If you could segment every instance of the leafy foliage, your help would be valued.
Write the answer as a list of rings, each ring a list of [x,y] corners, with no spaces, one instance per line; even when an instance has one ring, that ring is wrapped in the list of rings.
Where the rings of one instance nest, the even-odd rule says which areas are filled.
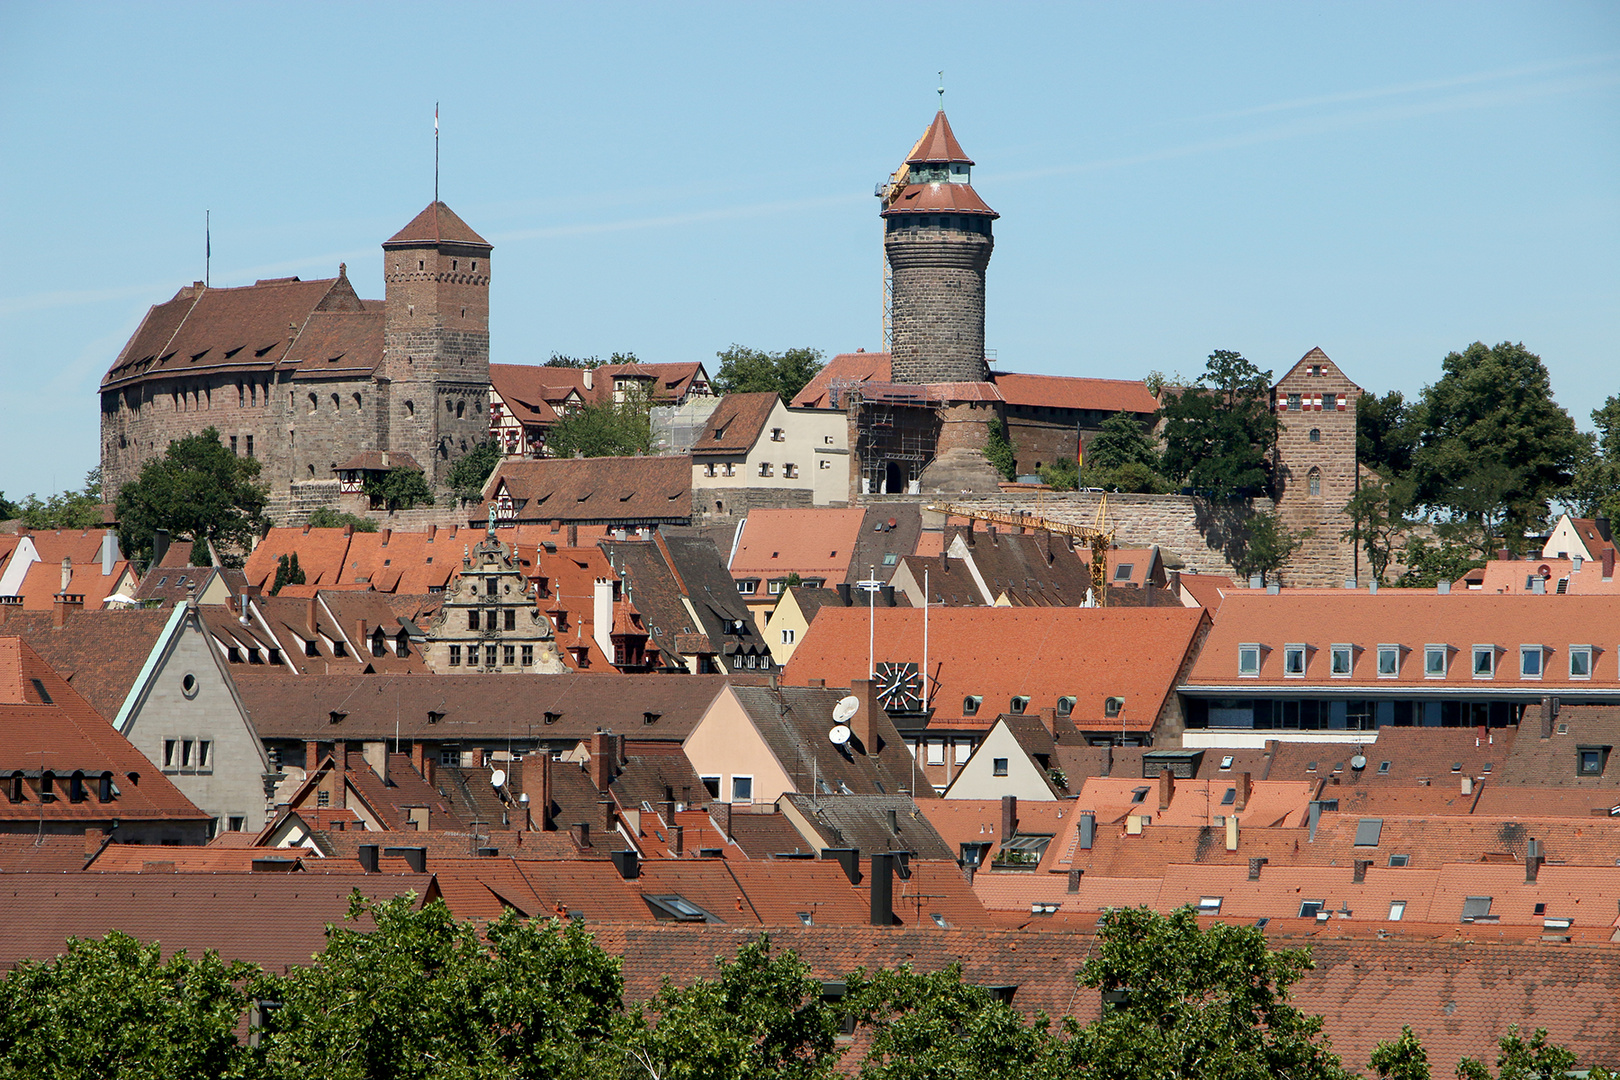
[[[1294,530],[1286,526],[1274,511],[1254,514],[1247,524],[1247,537],[1240,555],[1234,562],[1234,567],[1243,576],[1259,575],[1263,578],[1274,576],[1289,559],[1315,533],[1312,529]]]
[[[234,1033],[248,999],[242,987],[258,970],[247,964],[225,964],[211,951],[195,961],[182,952],[164,961],[158,944],[143,944],[116,930],[100,940],[69,940],[64,955],[45,964],[24,960],[0,982],[0,1075],[11,1077],[51,1077],[63,1080],[117,1080],[121,1078],[220,1077],[240,1075],[240,1050]]]
[[[41,530],[54,529],[72,529],[79,530],[93,528],[102,524],[104,498],[100,467],[95,467],[87,473],[83,488],[77,491],[67,490],[51,495],[43,501],[32,493],[21,504],[9,502],[0,493],[0,520],[16,517],[28,528]]]
[[[621,353],[615,352],[605,361],[596,356],[578,357],[555,353],[541,366],[583,369],[593,369],[607,364],[618,365],[637,364],[641,362],[633,352]]]
[[[1382,585],[1386,571],[1411,523],[1407,516],[1412,496],[1411,481],[1400,479],[1390,482],[1368,478],[1343,509],[1352,521],[1352,527],[1341,534],[1341,538],[1363,546],[1374,578]]]
[[[1397,1039],[1378,1043],[1370,1059],[1370,1065],[1381,1080],[1430,1080],[1431,1073],[1428,1064],[1426,1052],[1409,1026],[1403,1026],[1401,1034]]]
[[[1263,492],[1269,484],[1268,456],[1276,441],[1278,422],[1270,407],[1271,371],[1261,371],[1237,352],[1218,349],[1210,355],[1205,372],[1190,386],[1167,392],[1157,416],[1165,421],[1161,467],[1166,476],[1220,501],[1233,501]]]
[[[1412,460],[1418,501],[1481,527],[1481,552],[1488,555],[1498,535],[1515,555],[1522,551],[1525,531],[1539,529],[1546,521],[1550,501],[1569,486],[1584,443],[1567,413],[1553,401],[1548,373],[1540,358],[1520,345],[1505,342],[1489,348],[1477,342],[1444,358],[1442,379],[1424,389],[1420,408],[1421,438]]]
[[[256,459],[236,456],[221,443],[217,429],[210,427],[203,432],[171,442],[163,457],[147,460],[137,479],[124,485],[116,499],[122,550],[142,567],[150,563],[156,529],[166,529],[175,537],[194,541],[194,562],[210,547],[226,561],[238,561],[255,536],[271,524],[263,512],[268,498],[265,486],[257,482],[261,464]]]
[[[433,491],[421,469],[404,466],[396,466],[379,476],[369,473],[361,489],[375,503],[380,502],[388,511],[407,510],[418,506],[431,505],[434,501]]]
[[[10,520],[19,517],[22,511],[21,505],[11,501],[6,498],[3,491],[0,491],[0,521]]]
[[[357,532],[378,532],[378,524],[375,520],[346,512],[340,512],[330,507],[322,506],[311,512],[306,525],[312,528],[334,528],[351,527]]]
[[[1620,396],[1611,395],[1602,406],[1590,413],[1597,434],[1583,437],[1584,443],[1567,501],[1577,516],[1589,518],[1603,516],[1613,521],[1620,520]]]
[[[1481,557],[1478,538],[1483,534],[1481,530],[1467,521],[1457,522],[1440,522],[1433,527],[1433,538],[1419,534],[1411,535],[1405,545],[1402,558],[1408,569],[1396,582],[1396,586],[1411,588],[1433,588],[1441,581],[1451,582],[1484,565],[1485,560]]]
[[[652,444],[651,413],[650,399],[640,389],[627,392],[622,402],[605,401],[588,404],[564,417],[550,429],[547,438],[549,452],[558,457],[574,457],[628,456],[650,453]]]
[[[1080,1028],[1069,1022],[1069,1069],[1099,1080],[1156,1080],[1163,1077],[1223,1077],[1232,1080],[1340,1080],[1348,1075],[1321,1036],[1322,1018],[1301,1013],[1288,1003],[1288,989],[1312,965],[1307,950],[1271,951],[1259,929],[1217,923],[1203,930],[1190,907],[1163,916],[1145,908],[1111,910],[1101,918],[1098,950],[1079,972],[1081,985],[1124,996],[1093,1024]]]
[[[963,983],[959,967],[923,975],[906,966],[896,970],[860,971],[851,977],[848,1005],[872,1032],[871,1045],[859,1075],[865,1080],[998,1080],[1015,1080],[1047,1074],[1052,1048],[1044,1015],[1028,1025],[1010,1006],[993,1000],[984,988]]]
[[[291,552],[279,556],[270,595],[277,595],[285,585],[301,585],[306,583],[306,576],[299,566],[297,552]]]
[[[447,475],[447,483],[464,502],[478,501],[482,496],[483,486],[503,457],[498,443],[492,439],[485,441],[453,463]]]
[[[1061,460],[1042,465],[1036,470],[1041,482],[1058,491],[1074,491],[1080,486],[1080,469],[1074,460]]]
[[[1362,394],[1357,403],[1357,459],[1359,463],[1375,470],[1387,478],[1405,477],[1410,471],[1421,432],[1413,407],[1406,402],[1401,391],[1390,391],[1381,398],[1369,393]]]
[[[1566,1048],[1550,1043],[1546,1029],[1536,1029],[1528,1042],[1520,1035],[1517,1025],[1513,1025],[1499,1043],[1498,1050],[1496,1080],[1560,1080],[1570,1074],[1577,1062],[1577,1056]],[[1460,1080],[1493,1080],[1491,1072],[1484,1064],[1474,1059],[1465,1058],[1458,1064],[1457,1075]],[[1588,1072],[1588,1080],[1611,1080],[1613,1074],[1599,1065]]]
[[[1119,412],[1104,420],[1086,453],[1082,474],[1085,486],[1123,492],[1162,493],[1170,490],[1170,484],[1160,473],[1160,455],[1148,431],[1129,413]]]
[[[829,1075],[835,1058],[836,1016],[804,962],[793,952],[772,954],[765,935],[740,947],[735,960],[717,959],[718,979],[696,979],[689,987],[678,987],[668,980],[651,1002],[627,1016],[620,1041],[637,1074],[655,1080],[701,1080],[712,1077],[746,1077],[752,1080],[811,1080]]]
[[[988,423],[988,435],[984,455],[989,464],[1005,479],[1013,481],[1016,477],[1016,462],[1014,450],[1009,440],[1005,423],[998,419]]]
[[[809,348],[795,348],[773,354],[734,343],[730,348],[716,354],[720,362],[714,377],[715,390],[720,394],[775,392],[785,401],[791,401],[824,366],[821,351]]]

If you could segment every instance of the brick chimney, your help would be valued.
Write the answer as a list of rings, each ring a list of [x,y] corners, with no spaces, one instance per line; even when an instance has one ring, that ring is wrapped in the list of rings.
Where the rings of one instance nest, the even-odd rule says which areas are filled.
[[[1004,795],[1001,800],[1001,829],[999,837],[1003,844],[1016,834],[1018,822],[1017,811],[1017,795]]]
[[[1269,859],[1265,857],[1251,857],[1248,861],[1248,880],[1253,881],[1260,880],[1262,867],[1268,863]]]
[[[617,774],[618,754],[617,737],[608,731],[598,730],[593,736],[590,761],[590,765],[593,784],[599,792],[606,792]]]
[[[570,836],[576,848],[582,850],[592,847],[590,835],[590,822],[575,822],[570,827]]]
[[[4,625],[13,614],[21,614],[23,610],[22,596],[0,596],[0,626]]]
[[[670,828],[671,838],[669,849],[672,855],[680,858],[684,853],[684,827],[680,825],[675,825]]]
[[[552,812],[553,796],[553,762],[548,751],[542,749],[539,753],[524,760],[525,788],[534,790],[531,796],[531,814],[538,808],[538,828],[542,831],[554,831],[556,827]]]
[[[1356,859],[1353,864],[1353,883],[1364,883],[1367,869],[1371,864],[1373,860],[1363,859]]]
[[[84,851],[86,857],[94,855],[99,851],[106,838],[106,832],[99,828],[87,828],[84,835],[85,844]]]
[[[1239,775],[1236,788],[1235,811],[1244,811],[1251,796],[1252,788],[1251,773],[1246,771]]]
[[[1603,580],[1612,580],[1614,575],[1616,552],[1613,548],[1605,548],[1600,555]]]
[[[411,746],[410,755],[411,766],[430,785],[434,785],[434,765],[432,757],[424,743],[420,740],[415,740]]]
[[[714,800],[709,803],[709,812],[720,832],[729,842],[732,838],[731,822],[732,818],[732,806],[729,802]]]
[[[1541,699],[1539,711],[1540,727],[1540,739],[1550,739],[1553,733],[1553,724],[1556,713],[1556,709],[1554,705],[1554,699],[1550,696],[1546,696]]]
[[[1174,794],[1175,784],[1174,778],[1170,769],[1166,768],[1160,770],[1158,785],[1159,791],[1159,811],[1163,812],[1169,809]]]
[[[1084,873],[1084,868],[1072,868],[1068,871],[1067,880],[1067,893],[1077,893],[1079,890],[1079,886]]]
[[[68,615],[78,612],[82,612],[84,608],[84,594],[57,593],[53,600],[53,626],[60,628],[65,624]]]
[[[65,593],[68,591],[73,577],[73,569],[71,556],[65,556],[62,560],[61,564],[60,587],[60,592]]]
[[[851,729],[862,750],[870,756],[875,756],[878,752],[875,716],[883,710],[874,680],[851,680],[851,694],[859,699],[860,705],[850,722]]]

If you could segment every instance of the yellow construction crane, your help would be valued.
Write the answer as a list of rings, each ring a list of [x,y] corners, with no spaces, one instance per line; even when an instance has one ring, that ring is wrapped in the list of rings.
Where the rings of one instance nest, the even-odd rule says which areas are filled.
[[[1079,525],[1053,520],[1042,515],[1023,511],[1003,511],[977,506],[946,502],[929,504],[928,511],[1024,529],[1043,529],[1056,534],[1069,536],[1087,543],[1091,550],[1091,573],[1093,600],[1096,606],[1103,607],[1107,605],[1107,553],[1113,545],[1115,533],[1107,524],[1107,494],[1102,493],[1092,525]]]

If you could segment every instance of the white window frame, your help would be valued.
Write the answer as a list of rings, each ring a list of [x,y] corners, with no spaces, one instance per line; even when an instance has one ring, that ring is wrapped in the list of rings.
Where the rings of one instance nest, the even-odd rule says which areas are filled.
[[[772,471],[773,467],[771,462],[763,461],[758,464],[758,476],[762,478],[770,477],[774,474]]]
[[[1448,676],[1450,647],[1443,644],[1431,644],[1425,644],[1424,663],[1424,678],[1429,679],[1444,679]],[[1440,659],[1440,671],[1431,671],[1430,660],[1437,654]]]
[[[739,595],[748,596],[756,595],[758,582],[757,579],[746,579],[737,581]]]
[[[1260,645],[1256,643],[1248,643],[1239,645],[1238,674],[1240,678],[1258,678],[1263,660],[1263,653]],[[1245,670],[1245,658],[1252,655],[1253,659],[1252,670]]]
[[[945,740],[941,738],[931,738],[926,740],[926,753],[925,764],[932,766],[941,766],[945,764]]]
[[[1539,681],[1543,679],[1546,667],[1546,650],[1544,646],[1537,644],[1520,644],[1520,670],[1519,674],[1521,679]],[[1536,670],[1533,674],[1526,670],[1526,663],[1532,656],[1536,665]]]
[[[768,595],[775,596],[780,596],[784,589],[784,579],[774,579],[767,582]]]
[[[1334,678],[1347,679],[1353,677],[1355,662],[1355,646],[1341,643],[1330,646],[1330,676]],[[1342,673],[1336,670],[1340,654],[1346,658],[1345,669]]]
[[[975,748],[972,739],[957,739],[953,741],[954,753],[954,764],[958,766],[965,765],[972,756]]]
[[[1401,664],[1401,645],[1385,643],[1377,646],[1377,674],[1378,678],[1393,679],[1399,677]],[[1392,671],[1384,672],[1384,660],[1386,656],[1393,657]]]
[[[1477,644],[1472,645],[1470,671],[1473,678],[1477,680],[1493,680],[1496,672],[1496,653],[1497,647],[1493,644]],[[1489,657],[1488,671],[1483,673],[1479,670],[1481,657]]]
[[[1293,643],[1284,645],[1284,678],[1305,679],[1308,668],[1308,647],[1301,643]],[[1300,659],[1300,670],[1296,672],[1290,672],[1290,659],[1297,652]]]
[[[729,785],[731,796],[730,803],[735,804],[751,805],[754,801],[754,774],[732,774]],[[738,797],[738,781],[746,781],[748,786],[748,793],[746,797]]]
[[[1395,922],[1403,920],[1407,904],[1406,900],[1392,900],[1390,903],[1387,921]]]
[[[781,643],[786,645],[795,644],[796,628],[781,628]]]
[[[1590,680],[1593,666],[1593,648],[1590,644],[1569,645],[1569,679],[1574,680]],[[1586,670],[1584,674],[1577,674],[1575,668],[1577,655],[1583,658]]]
[[[723,462],[721,468],[721,475],[724,477],[734,477],[735,473],[735,462]]]
[[[785,463],[783,467],[783,475],[787,478],[798,478],[797,466],[793,463]]]

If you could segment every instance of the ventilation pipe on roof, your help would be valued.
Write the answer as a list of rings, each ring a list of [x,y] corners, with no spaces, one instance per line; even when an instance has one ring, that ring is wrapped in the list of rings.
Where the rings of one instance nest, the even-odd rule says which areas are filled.
[[[875,926],[889,926],[895,923],[892,907],[893,876],[895,857],[892,853],[875,853],[871,856],[872,872],[872,880],[870,886],[871,912],[870,923]]]
[[[820,853],[821,859],[839,862],[851,885],[858,885],[862,879],[860,868],[860,853],[858,848],[823,848]]]

